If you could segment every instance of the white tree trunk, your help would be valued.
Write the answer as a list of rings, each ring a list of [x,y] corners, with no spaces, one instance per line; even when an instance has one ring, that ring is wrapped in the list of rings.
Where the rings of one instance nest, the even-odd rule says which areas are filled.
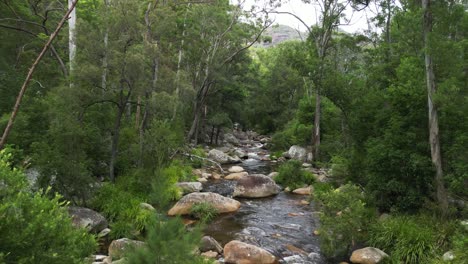
[[[436,196],[438,202],[441,210],[444,215],[448,212],[448,204],[447,195],[443,180],[443,175],[440,146],[439,135],[438,114],[437,107],[432,100],[436,92],[436,85],[432,57],[429,50],[430,48],[430,38],[429,36],[432,31],[432,13],[430,9],[430,0],[422,0],[422,6],[424,13],[424,36],[425,58],[426,82],[427,86],[428,98],[429,134],[429,141],[431,149],[431,156],[432,162],[436,170],[435,178]]]
[[[74,66],[76,51],[76,45],[75,41],[76,37],[76,8],[74,8],[70,14],[69,21],[68,19],[69,27],[69,57],[70,71],[70,75],[72,75],[73,70]],[[68,7],[70,8],[73,4],[74,0],[68,0]]]

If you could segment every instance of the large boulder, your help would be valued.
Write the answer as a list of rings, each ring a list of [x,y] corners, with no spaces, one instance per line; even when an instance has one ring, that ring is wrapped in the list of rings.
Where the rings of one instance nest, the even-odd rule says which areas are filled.
[[[376,264],[381,262],[384,258],[389,257],[386,253],[379,249],[371,247],[367,247],[365,248],[364,248],[353,251],[350,260],[352,263],[367,264]]]
[[[191,209],[193,205],[203,202],[205,202],[211,205],[217,209],[218,213],[224,213],[237,211],[240,207],[240,202],[230,198],[225,197],[215,193],[207,192],[202,193],[191,193],[185,196],[180,200],[169,210],[168,215],[170,216],[190,214]]]
[[[176,184],[183,192],[185,194],[202,191],[201,190],[203,189],[203,186],[201,182],[180,182]]]
[[[282,190],[272,179],[267,176],[260,174],[255,174],[249,176],[243,177],[239,179],[236,186],[234,190],[233,197],[259,198],[278,194]]]
[[[240,143],[239,139],[234,136],[233,134],[227,133],[224,136],[224,140],[228,143],[235,145],[236,145],[236,146],[240,144]]]
[[[304,148],[296,145],[292,145],[294,146],[291,146],[287,153],[287,155],[289,158],[305,162],[306,160],[307,162],[307,150]]]
[[[232,157],[224,153],[223,151],[215,149],[211,149],[208,154],[208,158],[212,160],[221,164],[230,164],[239,163],[242,161],[241,160],[238,156]]]
[[[88,208],[70,206],[68,208],[68,212],[72,219],[72,224],[76,227],[88,229],[87,230],[92,233],[98,233],[104,229],[108,227],[108,223],[104,216],[103,216],[97,212],[92,210]]]
[[[242,241],[233,240],[225,245],[224,252],[225,262],[229,263],[242,264],[273,264],[278,262],[275,256],[269,252],[263,249],[256,246],[241,242]]]
[[[109,255],[112,259],[113,260],[117,260],[123,257],[124,253],[128,248],[137,247],[141,247],[145,245],[145,243],[141,241],[133,240],[126,238],[120,238],[122,239],[113,240],[109,246],[108,251]]]
[[[225,177],[225,179],[230,180],[238,180],[249,175],[248,174],[247,172],[237,172],[235,173],[231,173]]]
[[[201,242],[199,248],[201,252],[214,251],[218,253],[222,253],[223,249],[223,248],[213,237],[209,236],[204,236],[203,238],[202,236]]]

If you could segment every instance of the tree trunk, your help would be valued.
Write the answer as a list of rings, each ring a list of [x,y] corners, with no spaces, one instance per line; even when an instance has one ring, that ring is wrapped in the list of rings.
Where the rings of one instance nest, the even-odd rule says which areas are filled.
[[[447,194],[444,185],[439,136],[438,113],[436,104],[434,106],[433,97],[436,92],[436,85],[432,57],[430,53],[430,34],[432,31],[432,13],[430,7],[430,0],[422,0],[422,7],[424,11],[424,36],[425,58],[426,81],[428,96],[429,130],[429,141],[431,149],[431,158],[436,170],[435,178],[436,192],[436,197],[443,215],[446,215],[448,210],[448,205]]]
[[[76,51],[76,45],[75,41],[76,37],[76,11],[74,8],[70,14],[68,22],[69,24],[69,60],[70,74],[71,76],[74,68],[74,67]],[[74,3],[73,0],[68,0],[69,10],[73,5],[74,7]],[[72,85],[72,82],[70,82],[70,85]]]
[[[121,120],[125,110],[125,105],[121,106],[119,106],[117,115],[115,120],[114,129],[112,133],[111,148],[111,156],[109,168],[109,176],[111,181],[115,183],[115,166],[118,150],[119,137],[120,135]]]
[[[315,105],[314,122],[313,142],[312,147],[313,145],[313,161],[317,161],[319,157],[320,139],[320,129],[321,109],[321,100],[320,89],[318,86],[316,89]]]
[[[4,147],[7,138],[12,128],[14,122],[18,113],[23,97],[26,91],[28,85],[37,66],[42,58],[43,57],[53,41],[56,37],[66,21],[70,14],[74,9],[78,1],[79,0],[75,0],[70,6],[68,10],[62,19],[59,23],[56,29],[49,38],[49,39],[44,46],[41,52],[29,70],[28,74],[21,88],[16,100],[13,110],[3,134],[0,140],[0,151]]]

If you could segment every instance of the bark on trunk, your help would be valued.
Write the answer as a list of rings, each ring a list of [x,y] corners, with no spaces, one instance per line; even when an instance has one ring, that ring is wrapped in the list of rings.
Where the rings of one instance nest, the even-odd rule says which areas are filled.
[[[436,170],[435,178],[436,192],[436,197],[443,215],[447,214],[448,206],[447,194],[445,188],[443,180],[443,173],[441,157],[439,134],[438,115],[437,106],[434,105],[433,98],[436,92],[436,85],[432,57],[430,53],[430,34],[432,31],[432,13],[430,7],[430,0],[423,0],[422,5],[424,12],[424,35],[425,57],[426,82],[427,86],[428,98],[429,134],[429,141],[431,149],[431,158]]]
[[[69,58],[70,74],[71,76],[74,68],[75,57],[76,53],[76,45],[75,41],[76,37],[76,9],[73,8],[72,12],[70,14],[68,24],[69,22]],[[73,5],[74,7],[74,1],[72,0],[68,0],[69,10]],[[71,81],[69,85],[72,85]]]

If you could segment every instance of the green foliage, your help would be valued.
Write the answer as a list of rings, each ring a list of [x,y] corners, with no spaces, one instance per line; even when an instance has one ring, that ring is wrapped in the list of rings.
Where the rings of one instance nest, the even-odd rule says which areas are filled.
[[[187,231],[180,218],[176,218],[168,220],[158,219],[154,219],[149,226],[148,224],[148,234],[145,246],[141,248],[134,249],[127,253],[128,264],[204,264],[213,263],[210,261],[206,261],[203,257],[194,255],[195,250],[200,242],[202,236],[200,228],[197,228]]]
[[[295,160],[291,160],[279,166],[278,175],[274,179],[277,183],[283,185],[284,187],[288,187],[292,190],[302,187],[305,185],[309,185],[315,182],[315,178],[313,174],[309,172],[302,169],[302,162]]]
[[[321,227],[320,228],[320,239],[322,251],[327,258],[341,258],[347,256],[354,245],[365,241],[369,226],[375,219],[375,210],[366,206],[364,194],[358,186],[348,184],[333,190],[329,186],[325,186],[315,195],[322,205],[320,216]]]
[[[0,226],[0,235],[2,239],[0,246],[0,261],[7,263],[82,263],[83,259],[93,253],[96,247],[96,243],[93,236],[88,234],[86,230],[73,227],[69,216],[66,210],[66,203],[58,193],[49,200],[50,188],[43,193],[32,193],[26,188],[28,184],[25,175],[17,169],[12,167],[7,160],[12,157],[3,150],[0,153],[0,214],[2,218]]]
[[[207,223],[211,221],[218,215],[218,211],[214,206],[209,203],[205,202],[199,202],[201,203],[194,204],[190,210],[190,214],[194,217],[201,220],[202,223]]]
[[[127,185],[126,185],[124,180],[119,179],[119,180],[116,184],[106,183],[100,188],[91,202],[92,207],[96,210],[103,213],[104,215],[110,222],[111,231],[110,236],[113,238],[119,238],[124,237],[133,238],[137,237],[141,234],[151,218],[152,212],[140,208],[140,203],[145,201],[125,189]]]
[[[406,263],[410,264],[417,263],[429,263],[431,259],[438,255],[442,254],[448,243],[448,238],[453,232],[453,223],[439,220],[424,216],[392,216],[373,225],[370,232],[370,244],[381,249],[390,255],[393,263]]]
[[[206,154],[203,148],[193,148],[191,151],[190,155],[195,155],[199,157],[205,158],[206,156]],[[200,168],[204,165],[204,161],[202,159],[196,158],[191,158],[191,164],[193,168]]]

